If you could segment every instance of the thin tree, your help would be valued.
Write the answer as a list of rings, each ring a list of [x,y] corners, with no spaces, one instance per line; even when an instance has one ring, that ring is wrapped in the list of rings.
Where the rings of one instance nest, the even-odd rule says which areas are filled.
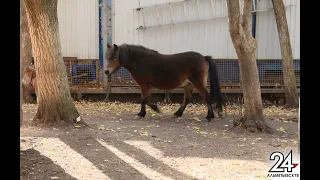
[[[20,126],[21,128],[23,116],[22,105],[22,100],[23,96],[22,89],[22,69],[21,67],[20,69]],[[21,30],[22,20],[21,22],[21,17],[24,4],[22,3],[24,3],[23,0],[20,0],[20,30]],[[21,51],[21,47],[22,41],[21,32],[20,33],[20,53]],[[21,55],[20,56],[20,68],[21,66],[22,64]]]
[[[26,11],[29,27],[35,63],[36,77],[36,84],[38,108],[37,112],[34,118],[34,121],[44,124],[50,124],[59,122],[62,120],[68,123],[72,123],[80,120],[79,114],[73,102],[70,92],[67,76],[66,68],[63,61],[59,36],[57,9],[57,0],[24,0],[26,7]]]
[[[288,27],[285,9],[284,5],[283,0],[271,0],[273,5],[275,14],[277,27],[279,36],[281,51],[284,83],[285,97],[286,101],[285,103],[285,107],[290,108],[298,108],[299,106],[299,102],[295,73],[294,75],[293,57]]]
[[[240,13],[240,4],[239,0],[226,0],[227,5],[227,9],[229,28],[230,35],[239,61],[241,79],[243,91],[245,113],[244,111],[244,117],[243,117],[234,122],[234,126],[240,126],[250,131],[256,132],[257,130],[262,131],[271,132],[272,129],[267,125],[264,117],[260,86],[257,64],[256,59],[256,49],[257,45],[255,40],[252,35],[252,21],[251,17],[252,5],[252,0],[244,0],[243,7],[243,13]]]
[[[21,64],[20,68],[22,69],[22,73],[23,72],[25,68],[31,64],[32,58],[32,47],[31,42],[28,25],[26,14],[24,1],[22,0],[20,0],[20,42],[21,40],[20,47],[20,58]],[[23,90],[23,100],[27,103],[32,103],[33,101],[33,99],[30,92],[30,85],[28,84],[29,85],[24,85],[22,86]]]

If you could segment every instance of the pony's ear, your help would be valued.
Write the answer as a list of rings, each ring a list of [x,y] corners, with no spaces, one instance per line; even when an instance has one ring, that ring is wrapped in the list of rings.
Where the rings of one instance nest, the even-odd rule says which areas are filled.
[[[115,43],[114,45],[114,49],[117,50],[118,48],[118,47]]]
[[[107,48],[111,48],[111,45],[107,44]]]

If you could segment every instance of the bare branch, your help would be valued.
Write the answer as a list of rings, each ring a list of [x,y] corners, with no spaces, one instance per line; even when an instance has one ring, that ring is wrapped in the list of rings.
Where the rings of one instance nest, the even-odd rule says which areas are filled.
[[[246,36],[249,37],[251,34],[252,36],[251,28],[252,30],[252,13],[251,15],[252,9],[252,0],[244,0],[243,15],[243,22],[242,27],[243,25],[243,30]]]
[[[236,47],[240,42],[239,36],[241,28],[240,23],[240,8],[239,1],[237,0],[226,0],[227,8],[228,19],[229,29],[232,41]]]

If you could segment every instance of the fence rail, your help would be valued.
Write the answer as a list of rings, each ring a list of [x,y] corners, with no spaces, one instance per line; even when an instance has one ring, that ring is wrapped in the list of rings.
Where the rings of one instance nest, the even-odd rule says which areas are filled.
[[[259,73],[259,77],[260,83],[262,87],[269,87],[271,88],[284,86],[282,64],[282,60],[258,60],[257,63]],[[240,71],[239,67],[238,60],[234,59],[222,60],[217,59],[216,62],[217,67],[221,86],[230,86],[239,87],[241,86]],[[137,86],[137,85],[132,78],[129,72],[125,68],[121,68],[108,80],[111,86]],[[296,80],[298,88],[300,85],[300,60],[294,60],[294,69]]]

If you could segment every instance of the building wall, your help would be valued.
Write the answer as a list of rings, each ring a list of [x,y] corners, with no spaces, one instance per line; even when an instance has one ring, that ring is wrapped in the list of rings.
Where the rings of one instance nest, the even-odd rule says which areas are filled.
[[[127,43],[130,44],[139,44],[156,50],[162,53],[169,54],[187,51],[196,51],[206,55],[210,55],[216,59],[236,59],[237,57],[229,34],[225,0],[199,0],[197,4],[197,0],[190,0],[183,2],[183,0],[133,0],[129,1],[125,0],[113,0],[113,12],[114,16],[113,27],[113,42],[117,44]],[[271,1],[262,0],[264,1],[257,1],[257,20],[256,37],[258,45],[257,54],[257,59],[280,59],[281,57],[278,34],[273,9],[265,10],[272,7]],[[288,23],[294,58],[300,59],[300,0],[285,0]],[[136,29],[141,26],[148,27],[145,29]],[[147,7],[137,11],[135,9],[140,7]],[[171,2],[171,8],[169,4],[163,4]]]
[[[257,26],[256,37],[258,46],[257,51],[257,59],[281,59],[281,53],[279,41],[279,37],[274,13],[272,3],[271,1],[258,1],[257,7],[258,11],[257,16]],[[287,21],[289,29],[290,40],[294,59],[300,59],[300,0],[284,0],[286,11]]]
[[[99,7],[98,0],[58,0],[58,12],[59,30],[62,52],[63,57],[77,57],[80,59],[99,59]]]

